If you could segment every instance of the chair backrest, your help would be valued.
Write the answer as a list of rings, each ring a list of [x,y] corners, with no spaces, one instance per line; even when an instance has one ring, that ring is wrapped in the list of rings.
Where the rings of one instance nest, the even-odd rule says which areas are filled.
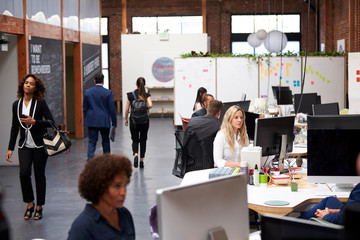
[[[176,153],[174,164],[172,171],[172,174],[180,178],[183,178],[186,172],[187,164],[187,146],[189,143],[193,135],[193,131],[177,130],[175,131],[176,147],[175,149]]]
[[[320,104],[314,104],[312,105],[313,111],[313,115],[339,115],[339,104],[336,102],[332,103]]]
[[[157,220],[157,205],[155,205],[151,207],[149,216],[150,230],[152,238],[156,240],[159,239],[158,229]]]
[[[182,114],[179,114],[181,118],[182,122],[183,130],[186,130],[187,123],[189,122],[191,118],[185,118],[180,115]]]

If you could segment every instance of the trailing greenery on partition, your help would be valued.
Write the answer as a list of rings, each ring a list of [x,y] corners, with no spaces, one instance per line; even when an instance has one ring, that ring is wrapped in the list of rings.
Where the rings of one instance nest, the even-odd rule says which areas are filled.
[[[200,52],[198,53],[194,51],[192,51],[189,53],[179,55],[183,58],[194,57],[214,57],[212,58],[219,57],[246,57],[254,59],[259,58],[275,56],[292,57],[305,56],[305,52],[303,51],[296,53],[292,51],[282,52],[275,54],[271,53],[263,54],[240,54],[226,53],[228,54],[213,53],[205,52],[207,53]],[[306,54],[309,56],[345,56],[345,52],[338,52],[330,51],[328,52],[312,52]]]
[[[300,53],[296,53],[292,51],[282,52],[275,54],[276,53],[256,54],[240,54],[226,53],[228,54],[212,53],[207,52],[205,53],[201,52],[201,51],[198,53],[194,51],[192,51],[189,53],[179,55],[183,58],[194,57],[209,57],[213,58],[220,57],[247,57],[249,61],[249,64],[254,63],[259,64],[260,61],[265,61],[269,66],[271,61],[271,57],[280,57],[278,56],[287,57],[294,57],[305,56],[305,52],[303,51],[298,52]],[[338,52],[330,51],[328,52],[315,52],[307,53],[307,56],[322,56],[326,57],[345,56],[345,52]]]

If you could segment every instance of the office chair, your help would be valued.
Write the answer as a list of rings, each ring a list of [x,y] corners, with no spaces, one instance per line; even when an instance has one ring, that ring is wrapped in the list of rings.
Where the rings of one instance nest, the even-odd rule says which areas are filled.
[[[336,101],[335,103],[319,104],[313,104],[312,107],[313,111],[313,115],[339,115],[339,105]]]
[[[179,114],[181,118],[182,122],[183,130],[186,130],[187,123],[189,122],[191,118],[185,118],[180,115],[182,114]]]

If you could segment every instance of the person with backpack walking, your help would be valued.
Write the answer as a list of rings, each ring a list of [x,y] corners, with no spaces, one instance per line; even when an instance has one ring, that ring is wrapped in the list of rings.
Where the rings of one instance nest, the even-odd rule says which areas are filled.
[[[88,126],[88,136],[89,140],[88,147],[88,154],[87,152],[88,162],[95,154],[96,146],[98,138],[98,133],[100,132],[102,140],[103,153],[110,153],[110,141],[109,137],[111,124],[110,122],[111,120],[114,132],[117,126],[117,120],[112,91],[107,89],[103,87],[104,81],[104,75],[100,72],[95,75],[95,86],[85,91],[83,104],[84,126]]]
[[[140,143],[140,168],[144,168],[144,160],[146,149],[147,134],[149,127],[149,120],[148,109],[152,108],[152,104],[151,95],[145,91],[145,80],[143,77],[139,77],[136,82],[137,89],[135,91],[127,93],[127,101],[125,113],[125,126],[128,126],[128,120],[129,108],[130,110],[130,129],[132,141],[132,147],[134,159],[134,167],[137,168],[139,164],[139,154],[138,156],[139,145]]]

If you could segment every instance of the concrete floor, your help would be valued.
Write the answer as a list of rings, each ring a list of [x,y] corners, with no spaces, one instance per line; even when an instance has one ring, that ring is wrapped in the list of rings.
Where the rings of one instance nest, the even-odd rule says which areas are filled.
[[[0,167],[0,182],[3,192],[2,208],[8,220],[12,240],[28,240],[36,238],[42,238],[48,240],[56,240],[67,239],[68,232],[73,221],[84,208],[86,201],[80,197],[77,191],[77,185],[78,177],[83,168],[86,161],[87,144],[88,138],[73,141],[70,153],[57,156],[49,157],[46,169],[47,183],[46,203],[43,212],[43,219],[39,221],[30,220],[26,221],[22,218],[26,208],[26,204],[22,202],[22,197],[18,173],[20,168],[14,166],[8,167]],[[173,119],[165,119],[151,118],[145,162],[145,168],[140,170],[139,168],[134,169],[127,193],[125,205],[131,212],[135,221],[136,238],[142,240],[151,239],[148,216],[149,210],[156,202],[155,189],[181,184],[181,179],[171,174],[175,156],[175,143]],[[111,143],[111,152],[115,154],[122,154],[128,156],[132,161],[131,141],[129,129],[125,126],[122,118],[118,116],[118,128],[115,142]],[[96,154],[102,154],[101,145],[98,141]]]

